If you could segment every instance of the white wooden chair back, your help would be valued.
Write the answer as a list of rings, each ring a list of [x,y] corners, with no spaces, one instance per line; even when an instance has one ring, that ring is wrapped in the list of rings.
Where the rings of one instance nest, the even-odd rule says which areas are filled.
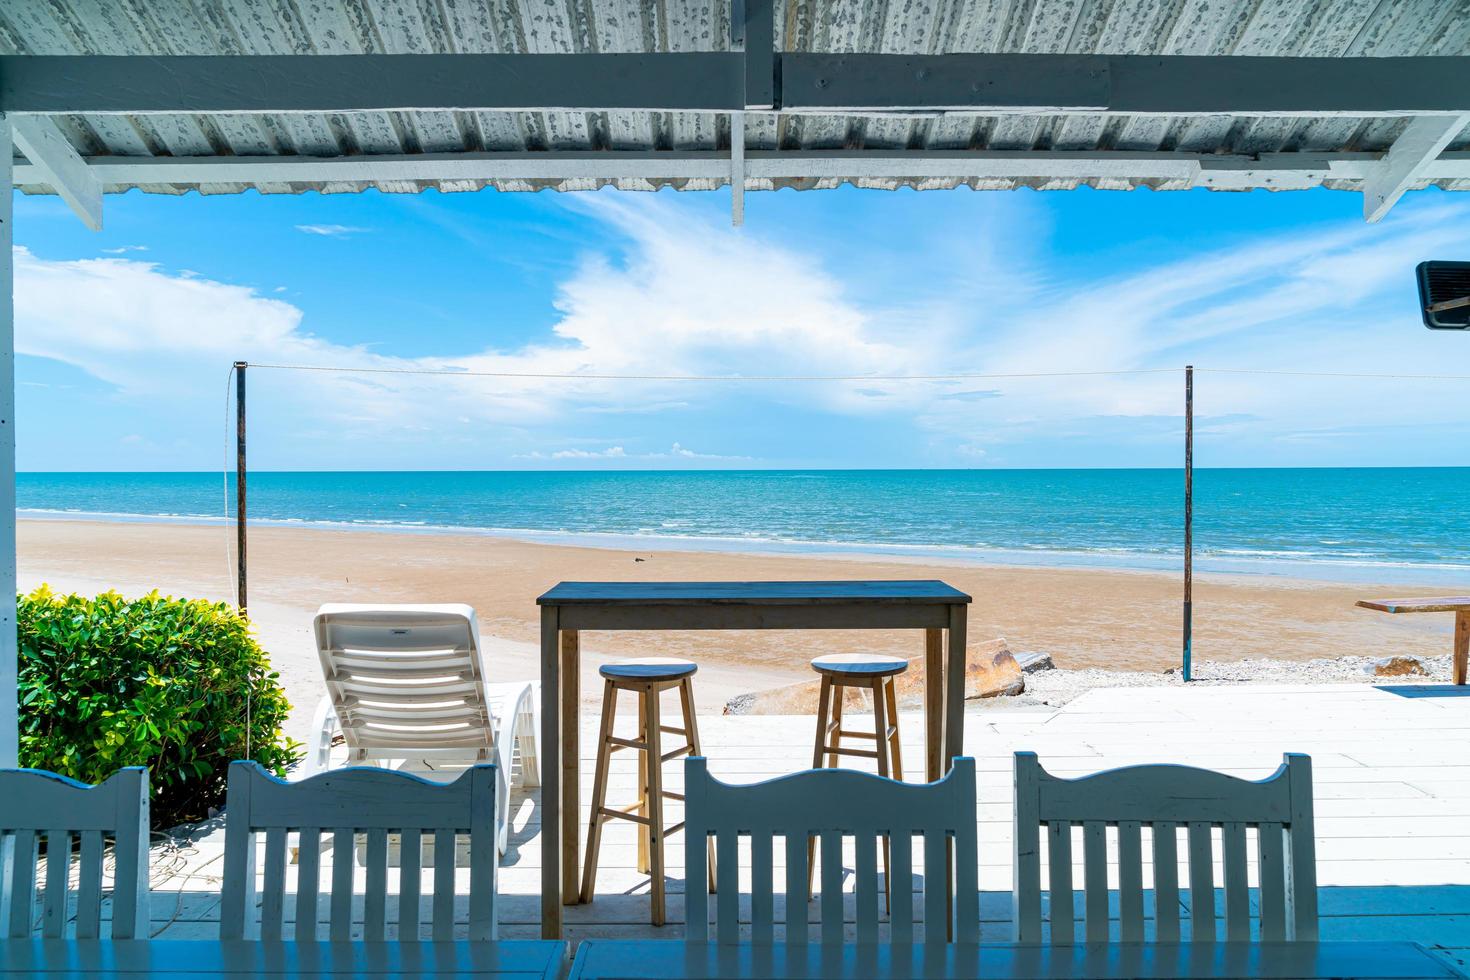
[[[891,899],[887,941],[914,943],[914,848],[923,853],[923,943],[945,943],[950,925],[956,942],[977,942],[979,933],[975,760],[958,757],[946,778],[932,784],[907,784],[852,770],[830,769],[807,771],[751,785],[729,785],[710,776],[704,757],[686,759],[686,941],[708,942],[707,836],[716,840],[716,932],[719,945],[739,944],[739,842],[749,838],[751,938],[755,945],[774,944],[774,850],[780,837],[785,858],[785,943],[808,944],[808,840],[817,838],[820,857],[820,942],[840,945],[844,940],[843,839],[854,840],[856,936],[859,943],[882,942],[878,910],[884,889],[877,870],[876,849],[885,835],[890,839]],[[956,866],[952,921],[945,869],[952,844]]]
[[[487,699],[485,673],[475,612],[469,605],[377,605],[329,604],[321,607],[313,623],[324,678],[349,750],[348,764],[377,760],[449,758],[472,761],[492,761],[495,723]]]
[[[40,841],[44,838],[46,851],[40,921],[42,938],[66,938],[66,922],[74,915],[74,936],[79,939],[100,939],[105,837],[114,839],[114,877],[111,934],[112,939],[148,938],[148,897],[149,785],[145,767],[122,768],[96,787],[45,771],[22,769],[0,770],[0,829],[9,859],[0,889],[6,911],[5,934],[10,939],[30,938],[35,925]],[[77,857],[75,900],[72,904],[72,857]]]
[[[1043,943],[1040,839],[1047,839],[1050,943],[1071,944],[1077,941],[1073,881],[1073,829],[1080,828],[1083,846],[1085,942],[1146,942],[1144,830],[1149,831],[1155,911],[1153,940],[1162,943],[1181,941],[1180,859],[1187,856],[1190,942],[1304,941],[1317,939],[1317,903],[1311,762],[1307,755],[1285,754],[1283,765],[1267,780],[1250,781],[1207,770],[1173,765],[1149,765],[1123,768],[1076,779],[1059,778],[1044,771],[1033,752],[1015,754],[1014,900],[1018,942]],[[1116,855],[1119,927],[1115,936],[1109,930],[1108,832],[1112,830]],[[1248,836],[1254,836],[1259,893],[1259,926],[1251,929]],[[1217,935],[1215,858],[1223,867],[1224,937]]]
[[[388,940],[387,902],[389,834],[399,835],[399,881],[396,939],[415,942],[420,936],[422,887],[421,847],[428,838],[433,840],[432,940],[445,942],[454,938],[456,837],[469,837],[469,940],[496,939],[496,880],[498,859],[494,819],[497,776],[494,765],[473,766],[452,783],[432,782],[407,773],[371,767],[342,768],[294,784],[278,779],[253,762],[233,762],[230,767],[226,811],[226,839],[220,939],[282,940],[285,929],[288,835],[298,835],[297,882],[291,938],[302,942],[316,939],[321,886],[321,846],[324,835],[332,840],[327,912],[329,940],[344,941],[352,938],[355,844],[358,835],[366,836],[362,936],[367,942]],[[259,904],[258,937],[255,928],[256,834],[265,837],[264,875]]]

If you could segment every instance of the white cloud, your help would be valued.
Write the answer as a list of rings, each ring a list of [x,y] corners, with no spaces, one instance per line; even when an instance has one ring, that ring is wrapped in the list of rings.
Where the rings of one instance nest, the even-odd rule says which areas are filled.
[[[1405,206],[1383,225],[1341,224],[1238,244],[1182,260],[1161,254],[1155,264],[1112,277],[1048,276],[1059,263],[1021,262],[1010,280],[987,264],[996,236],[1025,236],[1027,226],[986,227],[976,237],[981,273],[952,299],[931,294],[957,282],[968,255],[945,253],[939,279],[886,284],[882,294],[863,299],[865,268],[822,261],[817,250],[796,248],[776,230],[733,229],[680,201],[596,194],[565,202],[604,229],[553,295],[557,319],[549,333],[529,343],[440,356],[396,357],[314,336],[300,308],[271,291],[226,283],[130,257],[52,260],[15,248],[18,350],[72,364],[117,388],[124,398],[166,405],[180,418],[214,412],[231,361],[454,374],[253,373],[290,433],[291,466],[372,459],[371,466],[413,465],[431,443],[457,466],[516,459],[669,463],[748,459],[698,433],[706,453],[667,443],[669,422],[713,405],[737,414],[752,406],[836,416],[904,419],[943,460],[1007,465],[1021,449],[1053,439],[1126,438],[1173,448],[1180,406],[1179,374],[910,383],[872,381],[791,385],[477,377],[479,373],[743,376],[1010,373],[1178,368],[1189,358],[1202,365],[1196,391],[1202,415],[1232,420],[1210,436],[1214,445],[1323,444],[1371,412],[1386,426],[1441,416],[1463,402],[1456,389],[1372,384],[1335,385],[1208,373],[1207,367],[1295,367],[1315,370],[1431,372],[1441,368],[1447,338],[1420,328],[1413,306],[1412,266],[1431,253],[1470,254],[1470,230],[1463,206]],[[595,442],[565,437],[589,422],[634,417],[636,429],[604,431]],[[826,433],[812,431],[813,452],[825,451]],[[917,249],[906,241],[877,249]]]
[[[312,235],[337,238],[342,238],[357,234],[369,233],[372,229],[364,227],[338,224],[300,224],[295,226],[296,230]]]
[[[99,250],[105,254],[120,255],[132,252],[144,252],[149,250],[148,245],[126,245],[113,248],[104,248]]]

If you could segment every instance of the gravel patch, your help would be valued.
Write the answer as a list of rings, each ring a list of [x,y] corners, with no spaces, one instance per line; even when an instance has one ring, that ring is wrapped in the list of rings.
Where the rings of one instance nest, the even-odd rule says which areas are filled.
[[[1382,684],[1449,683],[1451,675],[1451,656],[1415,658],[1428,672],[1428,676],[1376,677],[1370,671],[1382,658],[1353,656],[1305,661],[1287,661],[1264,658],[1225,662],[1201,661],[1195,663],[1193,686],[1236,686],[1244,684]],[[990,702],[1054,706],[1060,706],[1093,689],[1112,687],[1153,687],[1182,686],[1184,682],[1177,666],[1164,672],[1123,671],[1093,668],[1040,670],[1025,674],[1026,689],[1023,694]]]

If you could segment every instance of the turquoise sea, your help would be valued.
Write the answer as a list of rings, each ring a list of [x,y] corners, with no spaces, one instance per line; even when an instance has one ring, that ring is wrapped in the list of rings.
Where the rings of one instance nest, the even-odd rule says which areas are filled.
[[[1013,564],[1178,568],[1181,562],[1183,481],[1178,469],[940,470],[620,472],[264,472],[250,474],[250,514],[252,521],[351,528],[466,532],[645,549],[691,548],[800,552],[836,552]],[[1385,581],[1470,583],[1470,510],[1464,505],[1470,468],[1202,469],[1194,474],[1197,570]],[[17,482],[20,516],[38,518],[85,514],[120,520],[220,521],[233,508],[220,473],[23,473]]]

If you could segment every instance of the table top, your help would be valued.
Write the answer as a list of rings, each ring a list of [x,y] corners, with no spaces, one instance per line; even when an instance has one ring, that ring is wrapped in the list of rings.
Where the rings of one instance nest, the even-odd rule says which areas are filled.
[[[275,976],[299,978],[333,977],[476,978],[558,978],[565,958],[565,943],[554,941],[436,942],[282,942],[151,940],[7,940],[0,943],[0,974],[6,977],[105,976]]]
[[[537,598],[538,605],[830,605],[858,603],[912,605],[949,605],[972,602],[970,596],[939,580],[906,580],[868,581],[693,582],[562,582]]]
[[[1360,607],[1391,613],[1447,612],[1452,611],[1470,610],[1470,596],[1450,596],[1443,597],[1405,598],[1373,600],[1360,600],[1355,604]]]
[[[859,945],[788,947],[720,946],[656,940],[633,941],[587,940],[580,945],[568,980],[631,980],[680,977],[723,978],[857,978],[861,977],[932,978],[961,976],[1037,980],[1056,978],[1175,978],[1179,977],[1322,978],[1338,977],[1383,978],[1457,977],[1462,975],[1418,945],[1404,942],[1145,944],[1078,945],[1057,947],[1004,945],[894,946]]]

